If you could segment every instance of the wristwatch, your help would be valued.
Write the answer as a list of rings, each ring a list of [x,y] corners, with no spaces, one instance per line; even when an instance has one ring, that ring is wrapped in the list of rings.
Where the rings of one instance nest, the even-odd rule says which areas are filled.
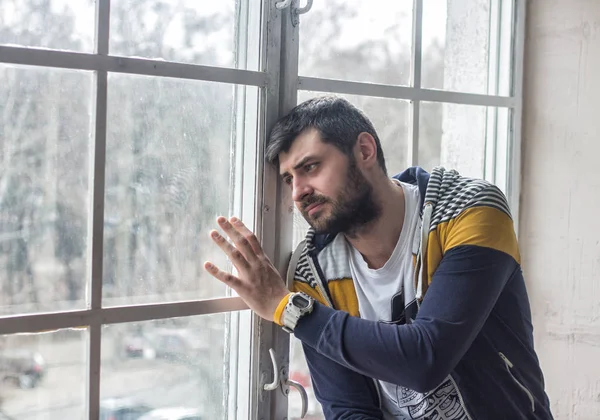
[[[293,332],[300,318],[312,312],[314,304],[314,299],[306,294],[301,292],[293,293],[289,296],[288,301],[283,311],[281,319],[283,330],[289,333]]]

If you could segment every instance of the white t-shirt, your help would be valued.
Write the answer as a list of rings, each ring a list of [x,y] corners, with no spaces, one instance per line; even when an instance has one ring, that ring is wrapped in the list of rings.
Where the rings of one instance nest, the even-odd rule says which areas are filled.
[[[399,239],[391,256],[384,266],[378,269],[369,268],[362,255],[354,247],[350,246],[350,268],[358,300],[360,314],[361,318],[376,321],[403,323],[399,317],[403,313],[405,303],[403,289],[406,279],[413,279],[414,271],[412,253],[412,245],[419,219],[419,191],[417,186],[404,183],[399,183],[404,190],[405,202],[405,213],[403,226]],[[387,418],[403,418],[407,414],[402,406],[402,396],[397,385],[379,381],[382,392],[382,404]]]

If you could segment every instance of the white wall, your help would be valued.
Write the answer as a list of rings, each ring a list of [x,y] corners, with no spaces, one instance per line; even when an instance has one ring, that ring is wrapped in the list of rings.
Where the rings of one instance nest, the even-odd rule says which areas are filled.
[[[533,310],[536,344],[546,377],[547,387],[556,419],[600,419],[600,0],[529,0],[528,10],[525,73],[525,106],[523,140],[523,167],[520,236],[524,267]]]

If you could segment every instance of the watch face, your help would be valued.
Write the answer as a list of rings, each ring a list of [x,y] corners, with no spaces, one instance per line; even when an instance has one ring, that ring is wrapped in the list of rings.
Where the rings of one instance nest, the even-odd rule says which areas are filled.
[[[306,309],[309,305],[309,300],[304,297],[305,296],[299,295],[294,295],[292,299],[292,301],[293,305],[301,309]]]

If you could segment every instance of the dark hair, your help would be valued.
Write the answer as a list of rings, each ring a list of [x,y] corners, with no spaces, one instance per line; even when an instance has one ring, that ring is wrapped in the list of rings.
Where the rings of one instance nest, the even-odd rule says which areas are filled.
[[[374,137],[377,147],[377,159],[380,167],[387,174],[386,166],[383,152],[379,138],[373,125],[364,113],[345,99],[337,96],[323,96],[308,100],[298,105],[289,113],[278,121],[272,129],[266,151],[266,159],[273,164],[279,164],[279,154],[289,151],[295,139],[305,130],[311,128],[317,129],[323,142],[332,144],[345,154],[352,158],[353,149],[360,133],[366,132]]]

